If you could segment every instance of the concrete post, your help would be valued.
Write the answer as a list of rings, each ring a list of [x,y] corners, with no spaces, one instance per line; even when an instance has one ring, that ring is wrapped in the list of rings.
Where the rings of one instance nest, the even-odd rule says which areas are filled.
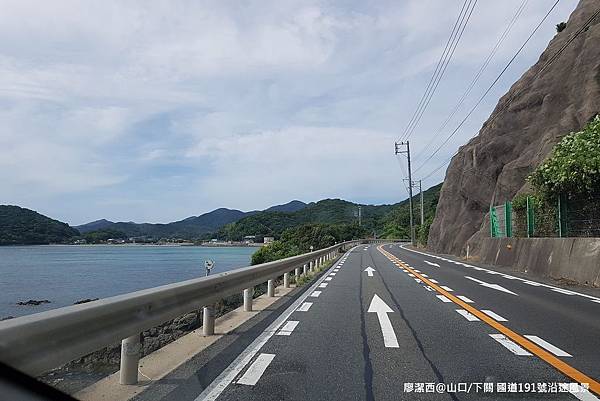
[[[301,271],[300,267],[296,267],[298,268],[295,268],[295,279],[297,280],[299,277],[301,273]],[[305,264],[304,266],[306,266]]]
[[[289,288],[290,286],[289,273],[284,273],[284,288]]]
[[[309,268],[311,272],[314,271],[314,263],[315,262],[311,261],[309,263]]]
[[[121,348],[120,371],[120,384],[125,385],[138,384],[138,368],[141,348],[140,339],[140,335],[137,334],[122,340]]]
[[[273,279],[269,280],[268,281],[268,289],[267,293],[269,297],[274,297],[275,295],[275,284]]]
[[[254,289],[252,288],[247,288],[249,289],[244,289],[243,293],[244,307],[244,311],[249,312],[253,311],[253,293]]]
[[[214,335],[215,318],[214,311],[214,306],[205,306],[203,309],[203,336],[209,336]]]
[[[306,275],[308,271],[308,266],[309,265],[305,264],[303,266],[303,275]]]

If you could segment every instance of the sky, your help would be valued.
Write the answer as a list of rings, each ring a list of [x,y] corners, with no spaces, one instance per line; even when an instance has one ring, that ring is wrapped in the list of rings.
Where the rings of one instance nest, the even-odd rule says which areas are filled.
[[[403,182],[406,160],[394,154],[394,143],[405,129],[430,79],[463,4],[462,0],[358,1],[193,1],[65,1],[0,0],[0,204],[15,204],[75,225],[102,218],[116,221],[169,222],[223,207],[252,211],[298,199],[307,202],[334,197],[367,204],[395,203],[408,197]],[[410,138],[416,168],[426,157],[418,154],[429,141],[439,142],[453,130],[552,5],[549,0],[528,0],[523,12],[462,108],[441,133],[436,132],[485,59],[523,0],[479,0],[446,72],[426,112]],[[554,34],[557,22],[566,21],[578,2],[562,0],[526,48],[453,139],[412,177],[417,180],[436,168],[479,130],[502,94],[535,62]],[[422,183],[425,188],[443,181],[444,167]]]

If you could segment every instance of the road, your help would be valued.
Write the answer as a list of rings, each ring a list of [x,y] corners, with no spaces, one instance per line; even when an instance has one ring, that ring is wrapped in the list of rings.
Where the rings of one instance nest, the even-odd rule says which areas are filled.
[[[195,358],[141,395],[140,400],[359,400],[452,400],[507,399],[597,400],[600,389],[600,299],[596,293],[584,293],[450,259],[405,248],[397,244],[361,245],[348,252],[310,286],[299,290],[295,296],[252,327],[246,328],[235,343],[212,351],[212,355]],[[587,392],[578,383],[588,383],[591,391]]]

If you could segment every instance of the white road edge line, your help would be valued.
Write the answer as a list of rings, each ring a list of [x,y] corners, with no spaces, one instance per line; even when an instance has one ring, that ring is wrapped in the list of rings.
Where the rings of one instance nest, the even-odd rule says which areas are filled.
[[[305,301],[311,292],[315,290],[324,278],[322,276],[317,282],[310,287],[302,294],[253,341],[245,350],[241,352],[235,360],[214,379],[194,401],[215,401],[227,387],[260,350],[280,327],[298,307],[301,303]],[[354,247],[346,253],[352,252],[357,247]]]
[[[244,374],[237,382],[237,384],[247,385],[254,386],[259,380],[269,365],[275,357],[275,354],[269,354],[261,353],[247,370]]]
[[[523,335],[525,337],[553,354],[558,357],[572,357],[572,355],[551,344],[539,337],[534,335]]]
[[[532,356],[532,354],[527,351],[502,334],[489,334],[492,338],[514,354],[522,356]]]

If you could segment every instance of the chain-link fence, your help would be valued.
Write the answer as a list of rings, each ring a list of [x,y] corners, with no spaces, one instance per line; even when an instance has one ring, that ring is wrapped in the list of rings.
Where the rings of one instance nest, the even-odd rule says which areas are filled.
[[[552,200],[547,200],[534,196],[517,197],[511,202],[495,206],[490,209],[491,237],[600,237],[600,193],[583,196],[561,196]]]

